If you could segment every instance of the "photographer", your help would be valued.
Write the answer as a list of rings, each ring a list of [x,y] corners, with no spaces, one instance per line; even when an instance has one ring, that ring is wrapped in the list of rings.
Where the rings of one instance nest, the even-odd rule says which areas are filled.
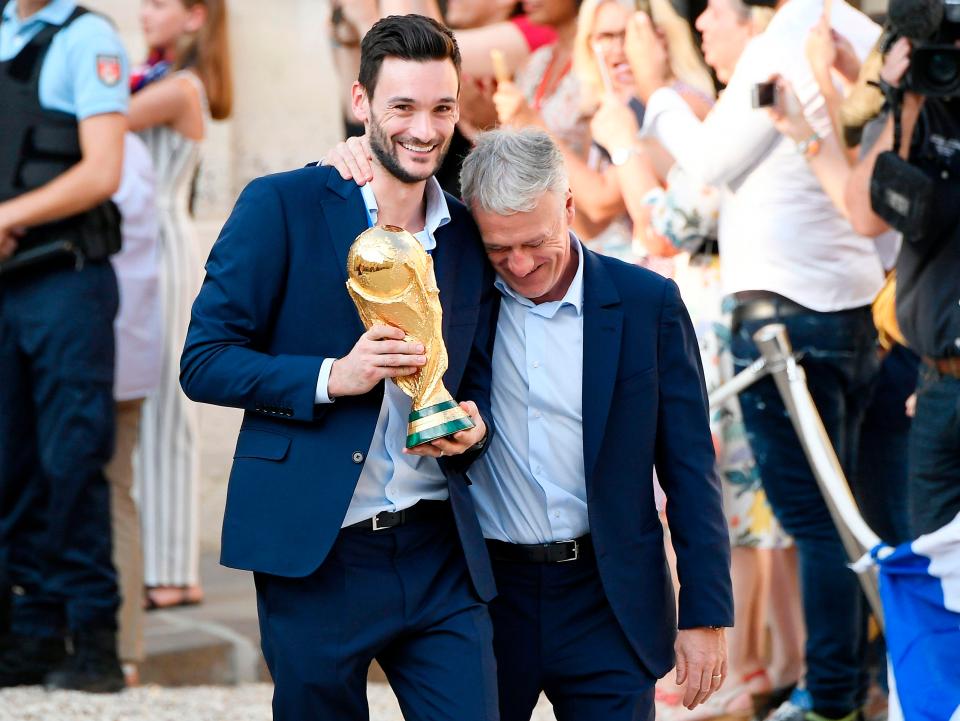
[[[897,320],[910,347],[923,357],[909,451],[910,530],[914,537],[941,528],[960,511],[960,211],[960,50],[940,51],[934,77],[927,61],[910,68],[919,44],[902,37],[888,50],[880,77],[895,105],[883,122],[881,136],[852,172],[846,195],[854,227],[861,233],[876,235],[893,226],[905,235],[897,263]],[[948,12],[937,32],[941,45],[948,39],[956,46],[960,28],[959,6],[945,3]],[[951,74],[954,80],[935,92],[930,79],[947,79]],[[894,154],[897,115],[900,123],[900,141]],[[926,48],[926,57],[937,48]]]
[[[109,490],[103,471],[113,449],[114,318],[118,302],[117,282],[107,256],[119,249],[119,212],[109,200],[120,181],[128,97],[124,49],[111,23],[68,0],[9,0],[0,4],[0,219],[0,597],[15,589],[8,636],[0,654],[0,687],[44,682],[48,687],[93,691],[116,691],[124,686],[116,650],[117,582],[111,558]]]

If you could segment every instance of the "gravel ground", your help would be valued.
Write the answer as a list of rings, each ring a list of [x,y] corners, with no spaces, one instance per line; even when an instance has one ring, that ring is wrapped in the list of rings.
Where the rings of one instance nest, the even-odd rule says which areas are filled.
[[[153,686],[130,689],[115,695],[98,695],[64,692],[48,693],[37,687],[22,687],[0,691],[0,721],[270,721],[271,686],[267,684],[250,684],[233,687],[162,688]],[[371,721],[403,721],[397,701],[385,684],[371,684],[368,689]],[[554,717],[546,700],[542,698],[533,721],[553,721]]]

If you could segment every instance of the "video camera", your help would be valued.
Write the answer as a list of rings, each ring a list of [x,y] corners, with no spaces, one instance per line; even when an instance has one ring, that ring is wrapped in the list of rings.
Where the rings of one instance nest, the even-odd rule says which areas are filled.
[[[888,12],[889,33],[887,49],[900,37],[908,37],[913,43],[910,65],[902,86],[904,90],[930,97],[949,98],[960,97],[960,49],[954,44],[960,37],[960,0],[891,0]]]
[[[885,53],[900,36],[912,40],[910,64],[899,88],[882,85],[894,119],[894,148],[900,147],[903,92],[912,92],[928,97],[924,110],[928,118],[941,117],[935,129],[927,128],[941,138],[941,144],[960,138],[960,116],[957,112],[957,101],[960,97],[960,50],[954,42],[960,38],[960,0],[891,0],[888,10],[888,38],[883,49]],[[908,240],[924,237],[930,229],[930,220],[933,214],[937,182],[929,173],[902,158],[893,149],[877,156],[870,187],[871,204],[875,212],[891,226],[903,233]]]

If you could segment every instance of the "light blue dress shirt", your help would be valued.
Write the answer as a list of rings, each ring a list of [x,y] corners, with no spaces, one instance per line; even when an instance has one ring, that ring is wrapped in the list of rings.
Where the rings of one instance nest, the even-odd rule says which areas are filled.
[[[583,452],[582,417],[583,355],[583,252],[579,241],[571,232],[571,239],[579,258],[576,275],[562,300],[536,304],[513,291],[500,277],[495,283],[502,296],[492,362],[491,416],[496,430],[485,453],[467,472],[484,537],[523,545],[574,539],[589,532]]]
[[[436,459],[403,454],[406,440],[408,419],[413,400],[391,381],[384,383],[385,391],[376,427],[353,497],[341,527],[371,518],[383,511],[393,512],[407,508],[422,500],[446,500],[449,494],[445,477]],[[436,245],[435,231],[450,222],[450,214],[443,191],[435,178],[431,177],[425,185],[426,209],[424,230],[414,234],[428,252],[432,252]],[[332,403],[326,391],[333,358],[328,358],[322,363],[316,395],[316,403]],[[360,187],[371,225],[377,224],[378,206],[371,186],[368,184]]]
[[[99,15],[88,13],[75,21],[53,38],[42,66],[39,81],[39,101],[44,108],[65,112],[81,120],[96,115],[115,112],[126,113],[129,101],[128,60],[120,38],[109,22]],[[6,61],[16,56],[45,26],[64,23],[77,6],[72,0],[54,0],[35,13],[22,21],[17,14],[17,1],[6,3],[0,28],[0,61]],[[119,61],[119,74],[115,76],[100,70],[112,66]]]

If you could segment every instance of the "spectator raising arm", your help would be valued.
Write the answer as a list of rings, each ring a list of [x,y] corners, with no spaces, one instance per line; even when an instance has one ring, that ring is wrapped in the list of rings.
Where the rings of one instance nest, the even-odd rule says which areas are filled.
[[[870,149],[853,168],[845,190],[845,202],[850,211],[850,219],[855,231],[863,235],[876,236],[888,230],[890,226],[873,211],[870,196],[870,184],[877,158],[882,153],[893,148],[893,118],[889,115],[880,136]],[[898,87],[909,64],[911,45],[908,39],[900,38],[887,54],[881,73],[881,79],[893,87]],[[911,140],[922,106],[922,98],[912,93],[905,93],[901,117],[902,127],[902,138],[899,153],[902,158],[907,159]]]
[[[821,137],[808,122],[791,84],[783,77],[775,76],[770,80],[776,82],[777,91],[777,104],[768,110],[769,115],[778,131],[795,142],[797,146],[797,151],[803,154],[824,190],[840,213],[849,220],[850,215],[846,203],[845,194],[851,171],[851,167],[845,152],[841,146],[836,132],[828,133],[825,137]]]

